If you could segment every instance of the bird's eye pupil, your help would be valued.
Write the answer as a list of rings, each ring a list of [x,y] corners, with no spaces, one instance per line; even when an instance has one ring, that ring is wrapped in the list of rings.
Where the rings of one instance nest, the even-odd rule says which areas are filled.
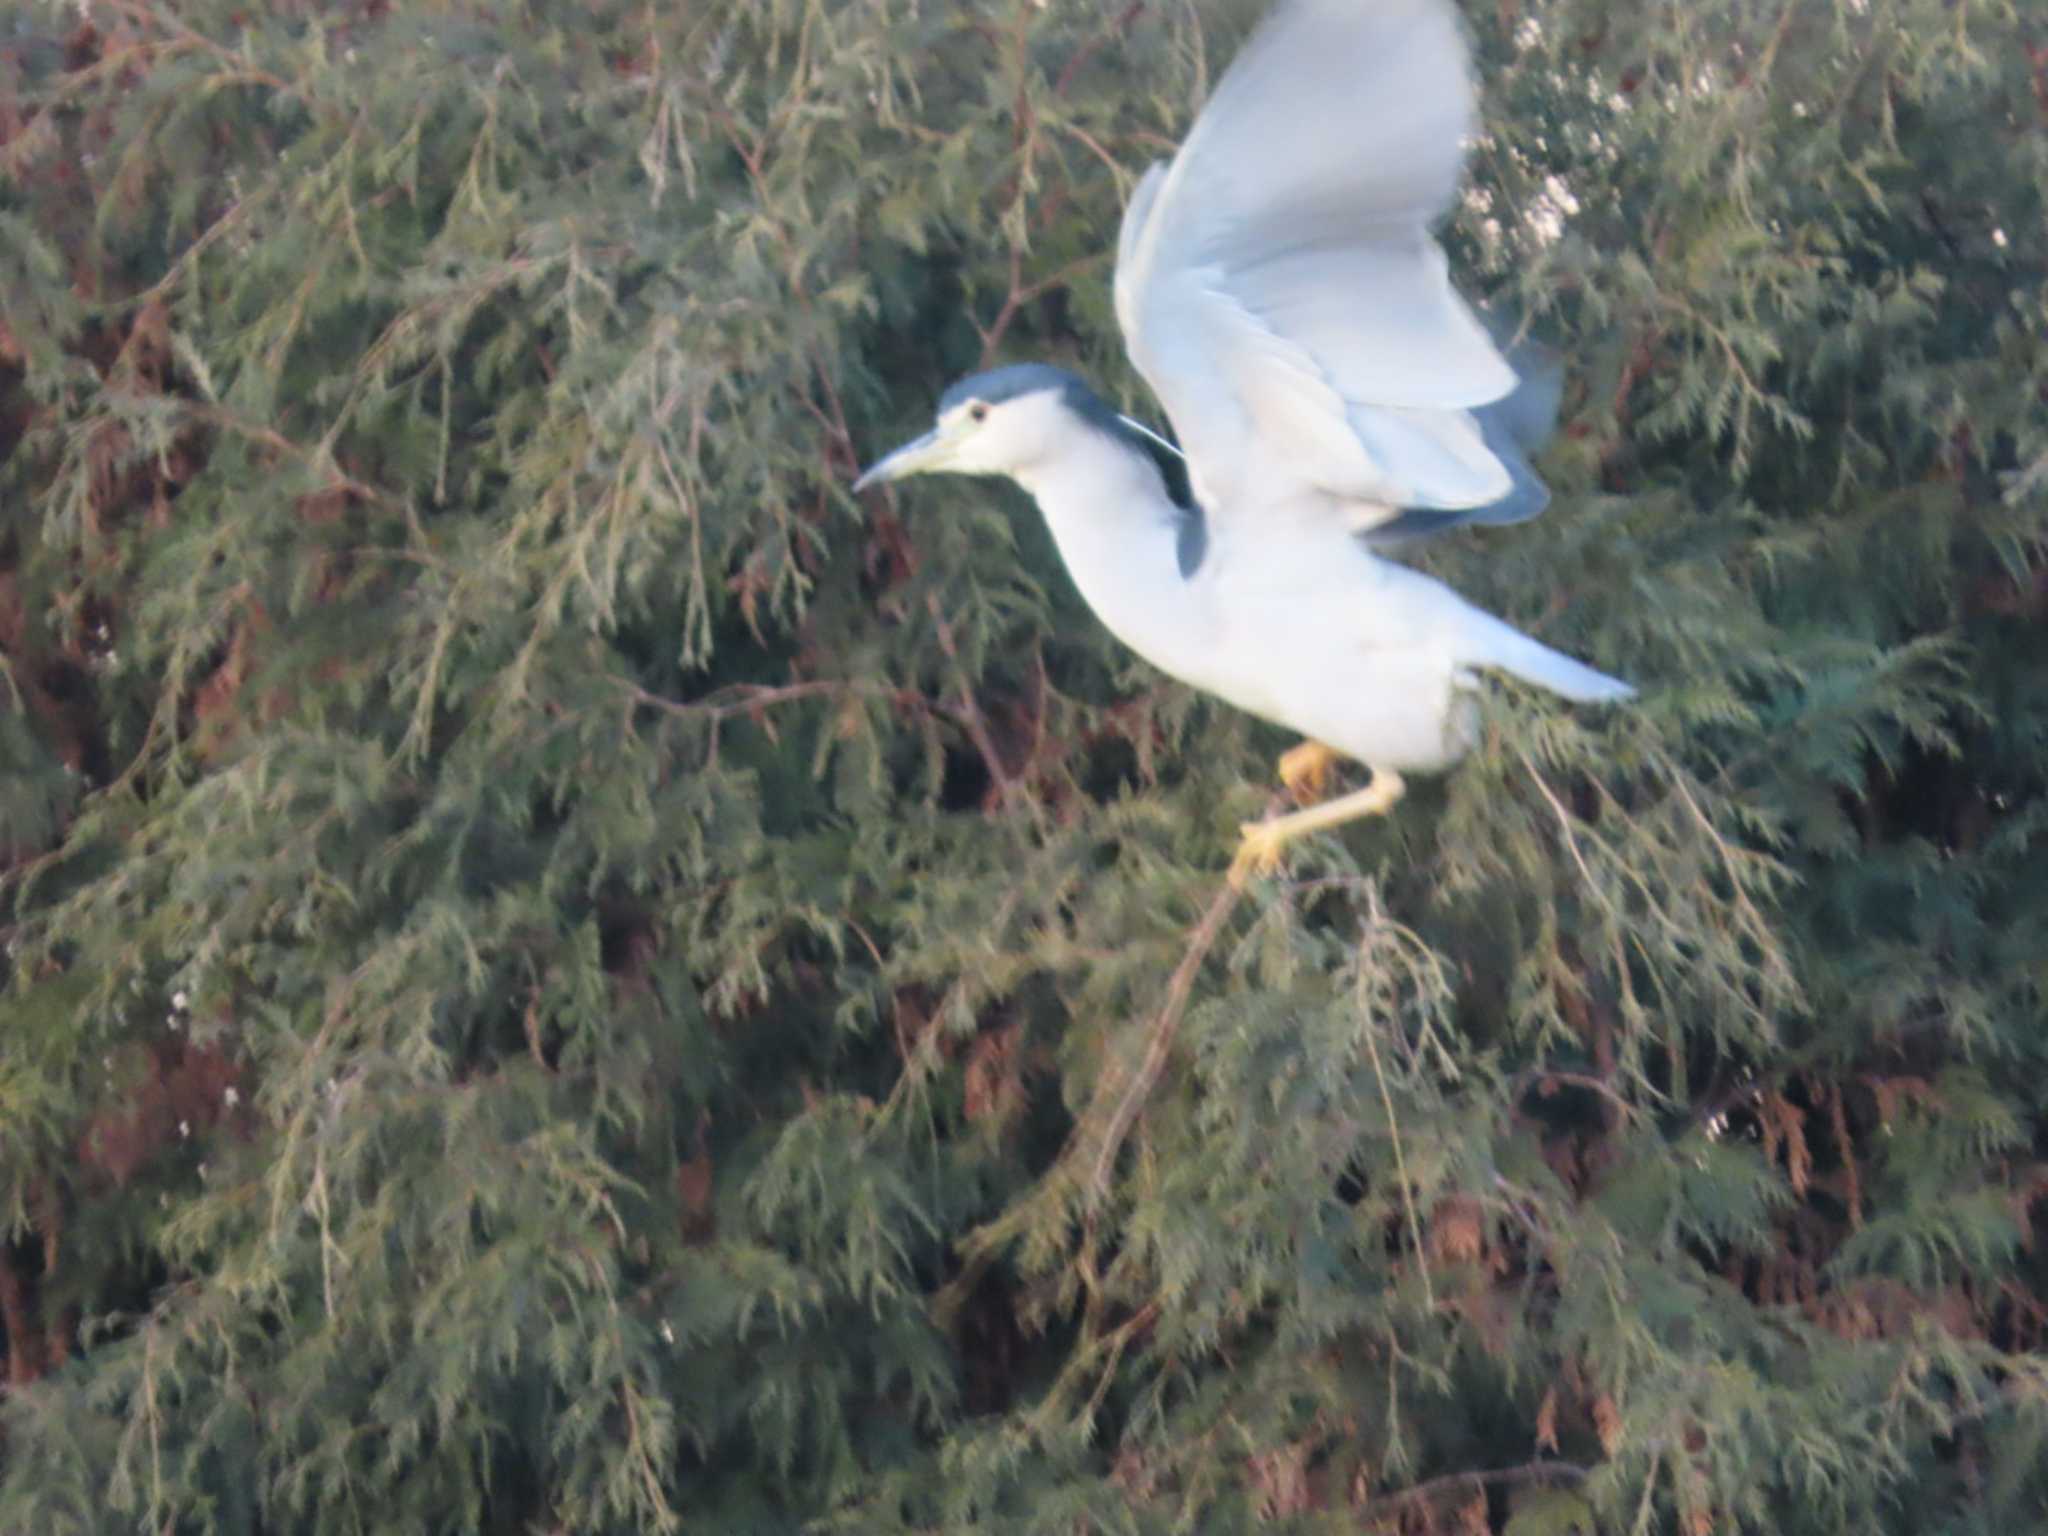
[[[989,413],[989,408],[985,403],[977,402],[970,407],[970,417],[977,422],[985,421]]]

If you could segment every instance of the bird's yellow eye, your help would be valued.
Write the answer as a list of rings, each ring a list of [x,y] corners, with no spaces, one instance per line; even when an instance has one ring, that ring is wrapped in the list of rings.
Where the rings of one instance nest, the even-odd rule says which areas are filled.
[[[972,420],[978,423],[985,420],[989,413],[989,408],[985,403],[975,402],[970,406],[969,413]]]

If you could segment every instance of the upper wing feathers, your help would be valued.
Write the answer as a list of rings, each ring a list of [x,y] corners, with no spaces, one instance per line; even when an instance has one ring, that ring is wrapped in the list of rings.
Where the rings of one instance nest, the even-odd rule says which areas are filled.
[[[1491,449],[1479,424],[1469,412],[1355,405],[1346,419],[1375,467],[1383,493],[1374,498],[1399,507],[1466,508],[1488,503],[1509,493],[1513,477]]]
[[[1349,228],[1364,215],[1396,227],[1422,225],[1442,213],[1455,193],[1474,103],[1464,44],[1454,15],[1438,0],[1285,0],[1244,45],[1205,106],[1173,164],[1176,185],[1160,207],[1170,218],[1236,229],[1246,246],[1257,247],[1276,218],[1293,229],[1328,217]]]
[[[1517,378],[1449,279],[1443,254],[1425,227],[1454,197],[1473,103],[1464,44],[1455,14],[1443,0],[1286,0],[1241,50],[1171,163],[1150,168],[1134,190],[1121,229],[1115,283],[1117,313],[1131,356],[1172,417],[1198,492],[1216,513],[1304,489],[1387,507],[1475,508],[1517,493],[1518,480],[1489,446],[1471,409],[1510,394]]]
[[[1381,238],[1293,249],[1265,256],[1255,265],[1226,265],[1226,284],[1233,297],[1272,329],[1300,341],[1315,356],[1346,400],[1455,411],[1497,399],[1513,389],[1516,377],[1473,312],[1451,286],[1443,252],[1420,228]]]
[[[1139,332],[1138,301],[1144,285],[1140,251],[1148,221],[1168,172],[1168,162],[1155,162],[1138,181],[1126,206],[1121,224],[1113,287],[1115,306],[1119,325],[1128,341]]]

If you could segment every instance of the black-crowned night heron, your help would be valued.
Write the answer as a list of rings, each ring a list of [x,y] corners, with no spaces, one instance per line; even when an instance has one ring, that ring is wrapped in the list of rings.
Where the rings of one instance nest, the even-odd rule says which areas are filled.
[[[1192,504],[1176,501],[1157,455],[1167,446],[1062,369],[1028,363],[966,377],[943,394],[934,429],[868,468],[854,489],[922,472],[1008,475],[1036,498],[1080,593],[1116,636],[1162,671],[1309,738],[1280,759],[1280,774],[1304,809],[1245,827],[1235,875],[1270,867],[1293,838],[1388,809],[1403,793],[1402,771],[1445,768],[1472,743],[1474,669],[1491,666],[1580,702],[1627,699],[1630,687],[1534,641],[1425,575],[1377,556],[1371,546],[1470,522],[1507,523],[1536,514],[1548,498],[1520,451],[1550,428],[1555,380],[1522,381],[1449,281],[1446,259],[1427,228],[1455,194],[1473,103],[1464,38],[1445,0],[1285,0],[1240,52],[1172,161],[1153,165],[1136,187],[1123,219],[1114,278],[1116,311],[1133,362],[1163,403],[1184,451]],[[1314,805],[1338,754],[1372,768],[1366,789]]]

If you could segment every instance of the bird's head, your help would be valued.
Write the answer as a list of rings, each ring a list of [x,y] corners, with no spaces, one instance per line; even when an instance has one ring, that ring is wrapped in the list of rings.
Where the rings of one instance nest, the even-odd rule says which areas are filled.
[[[855,483],[854,490],[922,473],[1020,476],[1060,451],[1062,444],[1081,432],[1111,430],[1107,423],[1121,420],[1077,377],[1057,367],[1036,363],[1009,366],[968,376],[946,390],[939,403],[935,425],[929,432],[898,448],[868,468]]]

